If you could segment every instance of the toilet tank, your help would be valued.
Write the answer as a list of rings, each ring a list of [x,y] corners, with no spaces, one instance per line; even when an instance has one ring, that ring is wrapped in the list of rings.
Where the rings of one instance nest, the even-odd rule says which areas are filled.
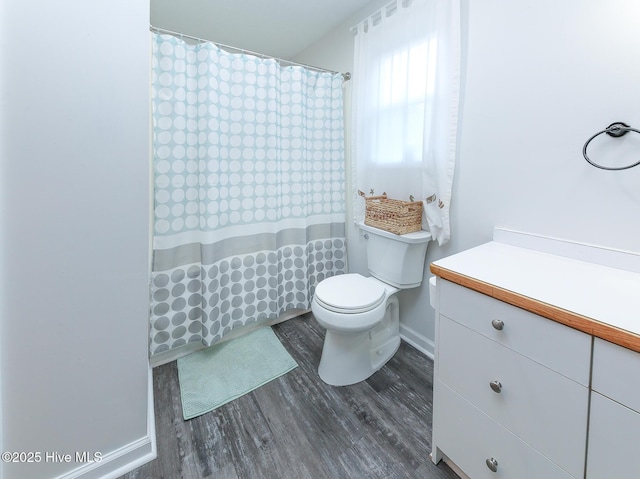
[[[384,282],[401,289],[406,289],[420,286],[423,278],[425,259],[428,243],[431,239],[430,232],[420,231],[403,235],[399,235],[366,225],[359,222],[358,227],[365,233],[367,252],[368,269],[371,275]]]

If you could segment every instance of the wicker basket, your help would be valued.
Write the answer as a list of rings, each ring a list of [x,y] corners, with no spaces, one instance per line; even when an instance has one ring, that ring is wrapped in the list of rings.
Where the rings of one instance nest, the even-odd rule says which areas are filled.
[[[421,201],[413,202],[391,199],[387,198],[386,194],[379,196],[375,196],[365,197],[366,208],[365,213],[365,224],[371,226],[400,235],[421,230],[422,224],[422,213],[423,205]]]

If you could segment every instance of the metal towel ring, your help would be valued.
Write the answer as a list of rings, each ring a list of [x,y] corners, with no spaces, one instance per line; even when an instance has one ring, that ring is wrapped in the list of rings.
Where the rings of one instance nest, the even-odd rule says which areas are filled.
[[[640,134],[639,130],[632,128],[628,125],[622,122],[614,122],[605,129],[597,133],[588,139],[584,145],[583,150],[583,155],[586,161],[593,166],[605,170],[610,170],[615,171],[629,169],[640,164],[640,160],[633,164],[621,167],[608,167],[600,165],[590,160],[587,154],[587,148],[589,144],[593,139],[602,134],[605,133],[610,136],[615,138],[622,137],[630,131],[632,131]]]

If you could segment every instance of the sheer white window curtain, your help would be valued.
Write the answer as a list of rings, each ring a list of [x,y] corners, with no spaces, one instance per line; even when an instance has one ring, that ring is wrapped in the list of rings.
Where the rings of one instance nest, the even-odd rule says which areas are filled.
[[[441,245],[450,239],[449,211],[455,163],[459,93],[460,23],[459,0],[397,0],[356,25],[353,85],[353,160],[355,219],[360,222],[364,215],[364,201],[356,191],[387,193],[389,197],[408,200],[410,195],[423,200],[424,208],[423,225]]]

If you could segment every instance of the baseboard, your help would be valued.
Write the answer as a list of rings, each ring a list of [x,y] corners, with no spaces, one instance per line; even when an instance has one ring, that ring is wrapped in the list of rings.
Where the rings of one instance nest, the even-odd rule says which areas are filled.
[[[460,477],[460,479],[470,479],[460,468],[447,457],[446,456],[443,460],[452,470],[454,473]]]
[[[428,357],[433,360],[435,348],[432,340],[418,333],[410,327],[406,326],[401,323],[400,326],[400,333],[401,339],[405,341],[424,354]]]
[[[180,347],[159,353],[150,357],[150,363],[153,368],[169,363],[199,350],[206,348],[201,342],[193,342]]]
[[[267,326],[271,326],[294,318],[310,312],[310,309],[296,309],[298,308],[287,311],[275,319],[257,323],[253,323],[247,326],[236,328],[238,329],[228,333],[215,344],[220,344],[237,337],[248,333],[260,327]],[[156,354],[150,358],[151,366],[154,368],[168,363],[207,347],[199,342],[193,342],[175,349]]]
[[[116,450],[103,455],[99,461],[87,463],[69,472],[57,477],[56,479],[115,479],[157,458],[153,389],[152,367],[149,367],[148,384],[148,404],[147,435]]]
[[[455,474],[461,479],[470,479],[462,470],[445,455],[440,452],[442,451],[438,451],[443,455],[442,460],[442,462],[446,463]],[[433,451],[429,454],[429,458],[432,462],[436,463],[433,460]]]

